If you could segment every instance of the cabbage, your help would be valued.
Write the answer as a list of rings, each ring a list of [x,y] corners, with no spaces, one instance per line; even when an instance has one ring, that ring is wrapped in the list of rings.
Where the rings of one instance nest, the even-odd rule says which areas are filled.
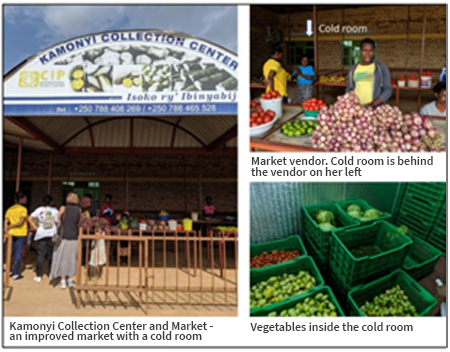
[[[324,223],[329,223],[335,219],[334,215],[331,211],[325,210],[319,210],[315,215],[314,213],[314,218],[315,218],[317,223],[319,224]]]
[[[351,204],[347,209],[347,213],[356,212],[354,211],[361,212],[361,209],[359,205],[355,204]]]
[[[382,214],[379,210],[375,209],[369,209],[365,211],[363,218],[364,220],[368,220],[380,218],[382,215]]]
[[[330,223],[328,222],[324,222],[326,223],[320,223],[319,226],[323,231],[330,231],[336,228],[335,226],[334,226]]]
[[[359,211],[353,210],[355,211],[348,212],[349,215],[354,218],[358,218],[358,219],[362,217],[362,213]]]
[[[406,225],[402,225],[396,228],[401,232],[406,235],[409,235],[410,232],[407,226]]]

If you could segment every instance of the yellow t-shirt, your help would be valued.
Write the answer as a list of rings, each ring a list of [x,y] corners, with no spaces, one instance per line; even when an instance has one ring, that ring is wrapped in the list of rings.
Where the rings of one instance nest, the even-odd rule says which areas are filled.
[[[359,64],[356,68],[353,79],[355,83],[355,92],[358,98],[359,98],[360,104],[365,105],[371,103],[373,100],[373,84],[374,80],[375,64],[373,63],[369,65],[363,65]]]
[[[273,79],[274,81],[274,89],[279,92],[282,97],[287,96],[287,81],[291,79],[291,75],[284,69],[278,61],[273,59],[269,59],[263,66],[263,73],[265,80],[269,80],[268,79],[269,72],[273,70],[276,74]],[[266,90],[267,91],[269,90],[269,86]]]
[[[19,227],[10,229],[9,234],[13,236],[22,237],[27,236],[28,231],[27,222],[26,220],[28,216],[27,208],[20,204],[15,204],[8,209],[6,213],[5,218],[9,219],[10,226],[19,223],[21,216],[25,219],[24,223]]]

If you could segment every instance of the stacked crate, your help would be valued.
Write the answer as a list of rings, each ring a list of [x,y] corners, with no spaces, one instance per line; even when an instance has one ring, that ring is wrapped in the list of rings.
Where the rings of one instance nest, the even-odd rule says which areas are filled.
[[[397,221],[398,225],[405,225],[412,231],[414,235],[419,237],[424,240],[429,241],[433,229],[443,206],[446,200],[446,183],[433,183],[412,183],[408,184],[400,209]],[[445,218],[445,208],[444,211],[444,230],[446,229]],[[437,238],[441,238],[439,234]],[[445,236],[444,241],[445,244]]]
[[[446,253],[446,223],[447,225],[446,216],[446,210],[445,197],[444,199],[444,203],[440,210],[436,221],[428,239],[428,242],[444,253]]]

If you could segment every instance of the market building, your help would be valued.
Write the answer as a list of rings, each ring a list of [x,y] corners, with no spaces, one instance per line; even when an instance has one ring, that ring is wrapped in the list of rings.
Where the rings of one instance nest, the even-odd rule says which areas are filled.
[[[158,219],[163,219],[160,235],[174,235],[173,228],[169,231],[167,219],[177,220],[177,231],[189,233],[175,245],[173,240],[164,240],[164,260],[162,264],[166,278],[166,243],[172,245],[170,257],[178,256],[178,243],[186,247],[180,262],[184,261],[188,271],[203,272],[196,261],[206,254],[206,243],[197,238],[211,237],[217,226],[224,225],[235,228],[237,216],[237,74],[238,60],[236,55],[213,43],[182,33],[155,30],[107,32],[89,35],[57,44],[19,64],[5,76],[4,113],[4,210],[14,203],[14,193],[19,189],[27,192],[29,213],[38,206],[46,194],[51,194],[56,207],[62,205],[68,191],[74,190],[81,197],[89,192],[98,210],[106,194],[111,194],[118,222],[122,213],[129,213],[134,220],[124,235],[142,237],[148,225],[149,236],[158,236],[150,226],[160,226]],[[233,277],[228,304],[232,305],[231,296],[236,293],[235,264],[237,253],[223,242],[220,246],[207,245],[217,256],[208,275],[214,277],[216,269],[220,281]],[[216,210],[214,216],[205,220],[201,212],[207,196],[212,197]],[[226,271],[218,258],[224,246],[230,249],[225,257],[231,263]],[[182,229],[182,219],[194,221]],[[205,290],[205,285],[197,282],[196,291]],[[135,227],[139,220],[146,223],[145,227]],[[180,265],[172,273],[183,271]],[[233,234],[237,244],[237,230]],[[194,244],[199,246],[190,253]],[[154,268],[155,262],[146,264]],[[232,308],[227,314],[235,312]]]

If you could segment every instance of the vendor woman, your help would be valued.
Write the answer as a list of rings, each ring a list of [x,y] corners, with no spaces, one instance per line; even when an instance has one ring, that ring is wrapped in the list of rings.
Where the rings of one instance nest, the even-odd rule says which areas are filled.
[[[360,46],[360,50],[362,62],[351,67],[348,74],[348,80],[346,92],[356,91],[355,92],[361,104],[374,108],[387,102],[387,100],[391,97],[392,93],[390,73],[385,64],[379,61],[374,60],[375,43],[372,39],[366,38],[361,41]]]
[[[278,91],[283,98],[283,103],[288,103],[287,82],[291,79],[291,75],[282,67],[281,60],[283,56],[283,50],[280,45],[276,44],[272,49],[271,57],[267,60],[263,67],[263,72],[267,93],[270,89],[273,91]]]

